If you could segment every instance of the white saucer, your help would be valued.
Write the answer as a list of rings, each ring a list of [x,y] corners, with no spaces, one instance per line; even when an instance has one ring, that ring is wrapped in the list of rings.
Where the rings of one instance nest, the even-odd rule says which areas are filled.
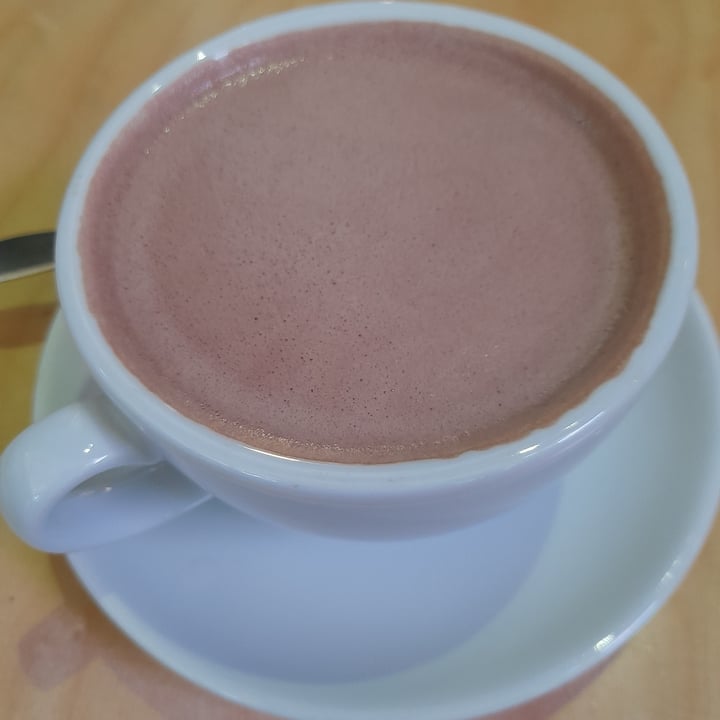
[[[612,654],[653,615],[682,580],[712,524],[720,491],[720,367],[714,330],[700,300],[695,300],[672,355],[625,422],[584,465],[563,481],[536,494],[520,508],[477,527],[438,538],[390,543],[369,543],[323,539],[267,526],[210,503],[154,531],[104,548],[72,554],[68,559],[86,588],[115,623],[159,661],[198,684],[236,702],[274,714],[300,719],[445,720],[473,717],[524,702],[576,677]],[[39,371],[34,411],[37,418],[78,396],[89,379],[60,316],[51,330]]]

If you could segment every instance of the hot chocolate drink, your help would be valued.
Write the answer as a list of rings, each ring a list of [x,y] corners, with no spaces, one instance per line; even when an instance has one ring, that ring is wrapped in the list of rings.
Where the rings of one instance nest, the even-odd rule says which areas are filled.
[[[464,29],[423,23],[388,22],[341,26],[296,33],[238,49],[219,60],[205,60],[180,80],[157,93],[108,151],[91,185],[85,206],[79,247],[90,307],[110,345],[132,373],[160,398],[194,420],[259,449],[293,457],[351,463],[375,463],[447,456],[508,441],[556,419],[621,369],[645,333],[667,264],[670,228],[662,183],[638,135],[621,113],[590,84],[555,61],[510,41]]]

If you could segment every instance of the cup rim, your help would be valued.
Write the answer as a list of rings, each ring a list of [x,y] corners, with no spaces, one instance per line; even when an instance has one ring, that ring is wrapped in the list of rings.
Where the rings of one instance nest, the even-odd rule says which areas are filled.
[[[74,339],[100,387],[136,426],[168,447],[178,447],[214,465],[276,485],[328,490],[355,495],[406,493],[409,488],[428,491],[477,480],[480,468],[486,481],[521,463],[545,464],[587,436],[604,428],[647,382],[669,350],[681,326],[694,287],[697,262],[697,222],[689,183],[673,146],[649,110],[620,80],[590,57],[561,40],[518,21],[477,10],[433,3],[379,1],[309,6],[263,17],[237,26],[187,51],[149,77],[115,109],[89,144],[72,177],[62,205],[57,231],[56,266],[58,293]],[[668,267],[646,335],[632,353],[624,368],[550,425],[534,430],[517,440],[482,450],[469,450],[450,458],[436,458],[367,465],[315,461],[281,456],[243,444],[191,420],[153,394],[116,358],[86,303],[77,241],[85,197],[92,178],[109,145],[151,97],[201,62],[221,58],[232,49],[286,33],[324,26],[393,20],[433,23],[464,27],[512,39],[552,57],[597,87],[629,120],[642,140],[661,177],[671,220],[671,240]]]

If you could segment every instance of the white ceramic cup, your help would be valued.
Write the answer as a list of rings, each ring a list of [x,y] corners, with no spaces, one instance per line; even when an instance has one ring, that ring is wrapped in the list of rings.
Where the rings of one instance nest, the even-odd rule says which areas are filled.
[[[78,165],[62,206],[57,238],[56,273],[61,304],[75,342],[102,392],[61,410],[24,431],[5,451],[0,468],[0,508],[11,528],[29,544],[50,551],[68,551],[112,541],[156,525],[214,496],[240,511],[289,526],[327,534],[368,539],[419,536],[464,527],[510,507],[540,485],[562,475],[616,425],[663,360],[679,331],[694,285],[697,256],[697,228],[691,192],[676,153],[655,120],[637,98],[611,74],[577,50],[537,30],[497,16],[444,5],[381,2],[339,4],[301,9],[255,21],[230,31],[185,54],[155,74],[122,103],[97,134]],[[152,96],[200,62],[211,62],[237,47],[291,31],[353,22],[401,19],[463,26],[511,38],[556,58],[593,83],[626,114],[642,138],[663,180],[672,223],[670,263],[648,331],[620,374],[598,387],[586,400],[553,423],[514,442],[445,459],[418,460],[382,465],[325,463],[279,457],[241,444],[184,417],[146,389],[119,361],[104,338],[87,306],[77,246],[78,230],[88,185],[111,142]],[[133,472],[143,467],[142,482],[132,482]]]

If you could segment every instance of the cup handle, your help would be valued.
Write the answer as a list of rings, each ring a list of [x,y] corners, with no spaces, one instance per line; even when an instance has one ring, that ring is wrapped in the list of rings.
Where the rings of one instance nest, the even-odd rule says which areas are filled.
[[[61,409],[26,429],[10,443],[0,459],[0,511],[12,530],[29,545],[48,552],[71,552],[122,539],[160,524],[204,502],[209,496],[175,469],[133,429],[103,395],[98,394]]]

